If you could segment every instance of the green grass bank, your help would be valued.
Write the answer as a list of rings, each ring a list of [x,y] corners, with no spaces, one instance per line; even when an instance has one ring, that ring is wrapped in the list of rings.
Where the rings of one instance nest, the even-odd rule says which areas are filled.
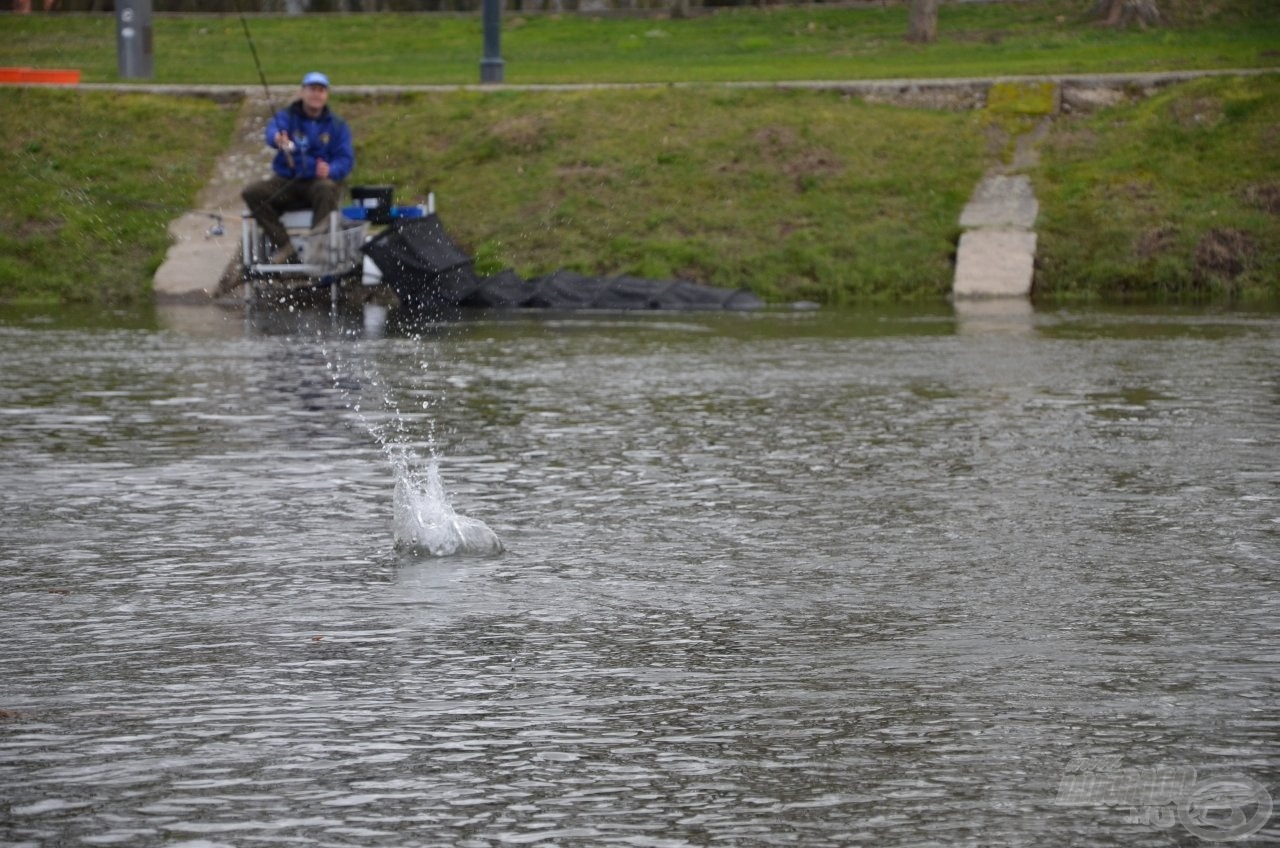
[[[1262,78],[1209,79],[1192,82],[1144,102],[1082,118],[1057,119],[1042,151],[1042,165],[1031,174],[1041,203],[1036,294],[1060,298],[1280,299],[1280,76]]]
[[[119,95],[40,89],[0,88],[0,149],[5,150],[7,190],[0,199],[0,300],[12,301],[88,302],[106,304],[137,302],[150,298],[151,279],[170,245],[167,223],[188,208],[230,139],[239,106],[202,99],[139,94]]]
[[[804,298],[828,303],[933,296],[949,278],[957,215],[983,168],[982,132],[978,115],[870,106],[834,93],[698,89],[554,93],[413,95],[393,104],[366,100],[347,105],[353,119],[366,126],[362,172],[379,176],[412,198],[436,190],[443,219],[486,271],[510,265],[526,277],[563,267],[590,273],[684,278],[732,287],[747,287],[773,300]]]
[[[623,90],[423,92],[373,98],[335,92],[335,106],[357,133],[358,183],[394,183],[403,202],[437,191],[444,222],[486,271],[511,265],[526,277],[564,267],[591,273],[683,277],[724,286],[745,286],[774,301],[808,299],[831,303],[939,300],[949,292],[960,212],[982,173],[1010,155],[1009,133],[1029,128],[1033,119],[873,105],[835,91],[720,88],[709,86]],[[1041,202],[1038,298],[1272,299],[1280,296],[1280,75],[1202,80],[1092,114],[1054,117],[1032,178]],[[538,82],[626,79],[768,79],[1173,69],[1279,63],[1280,8],[1253,0],[1164,4],[1169,28],[1112,33],[1082,21],[1082,2],[943,5],[940,43],[923,49],[902,43],[906,13],[900,8],[746,10],[683,21],[536,17],[507,22],[508,80]],[[0,300],[112,303],[146,300],[168,242],[166,223],[188,207],[230,139],[239,104],[178,96],[0,87],[0,143],[10,155],[10,191],[0,199]],[[473,82],[479,38],[478,20],[460,16],[325,16],[250,20],[267,67],[308,65],[297,44],[331,44],[335,78],[364,83],[451,82],[411,56],[448,56]],[[257,82],[238,19],[224,16],[178,16],[157,23],[157,82]],[[0,44],[0,64],[83,67],[89,80],[109,81],[115,73],[111,16],[7,17],[31,37]],[[297,84],[295,71],[272,75],[281,98]]]

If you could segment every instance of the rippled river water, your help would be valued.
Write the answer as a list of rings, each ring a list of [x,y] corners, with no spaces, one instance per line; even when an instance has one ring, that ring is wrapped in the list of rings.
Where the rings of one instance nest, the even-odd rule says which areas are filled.
[[[337,321],[303,313],[266,320],[215,309],[173,307],[152,320],[0,314],[0,626],[0,842],[7,845],[366,846],[1039,845],[1170,846],[1252,828],[1254,845],[1280,841],[1280,815],[1262,825],[1266,794],[1280,801],[1280,315],[1225,312],[1010,312],[484,317],[412,334],[374,312]],[[394,544],[394,455],[430,470],[433,457],[454,509],[498,535],[505,551],[439,557]],[[1256,792],[1212,809],[1199,794],[1132,807],[1063,781],[1118,770],[1134,786],[1175,770]]]

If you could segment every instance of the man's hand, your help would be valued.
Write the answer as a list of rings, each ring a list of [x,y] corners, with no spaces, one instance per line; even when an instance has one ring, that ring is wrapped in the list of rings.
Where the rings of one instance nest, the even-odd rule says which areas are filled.
[[[328,179],[330,172],[330,167],[328,163],[321,159],[317,159],[315,169],[316,177],[320,179]]]
[[[283,151],[290,152],[294,149],[294,145],[287,132],[283,130],[277,132],[274,140],[276,148]]]

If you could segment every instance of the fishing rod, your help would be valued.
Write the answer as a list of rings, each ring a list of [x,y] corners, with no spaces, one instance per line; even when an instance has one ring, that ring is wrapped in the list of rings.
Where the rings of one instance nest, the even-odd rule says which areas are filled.
[[[274,120],[276,112],[269,87],[244,14],[240,4],[237,0],[236,6],[238,15],[250,49],[264,92],[271,119]],[[293,142],[289,140],[288,147],[282,147],[281,150],[291,171],[296,171],[292,153]],[[276,193],[283,192],[284,186]],[[293,179],[297,179],[296,175]]]

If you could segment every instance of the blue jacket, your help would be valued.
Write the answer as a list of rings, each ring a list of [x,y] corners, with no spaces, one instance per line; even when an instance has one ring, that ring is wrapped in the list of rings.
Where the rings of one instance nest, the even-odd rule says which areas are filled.
[[[330,165],[329,180],[343,181],[354,169],[355,157],[349,125],[326,107],[318,118],[312,119],[304,112],[301,100],[296,100],[288,107],[279,111],[266,126],[264,134],[267,146],[275,148],[275,134],[284,129],[294,141],[296,149],[291,153],[294,167],[290,168],[287,157],[283,151],[277,153],[273,162],[273,170],[277,175],[288,178],[315,179],[316,159],[322,159]]]

